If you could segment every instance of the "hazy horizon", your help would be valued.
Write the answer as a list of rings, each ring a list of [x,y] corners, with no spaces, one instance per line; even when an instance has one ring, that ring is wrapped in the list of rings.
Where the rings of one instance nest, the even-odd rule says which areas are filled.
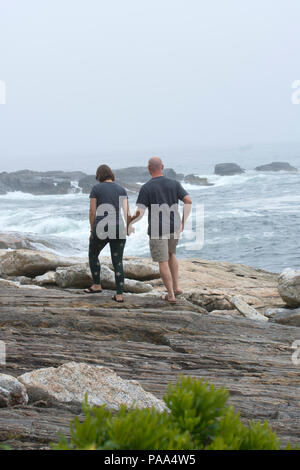
[[[299,78],[299,69],[296,59],[299,49],[298,23],[300,4],[295,0],[254,0],[246,4],[235,0],[220,1],[172,0],[142,2],[135,0],[105,2],[97,0],[56,0],[41,2],[34,0],[12,0],[8,3],[0,0],[0,79],[6,82],[6,105],[0,105],[0,141],[1,171],[13,171],[27,168],[36,170],[73,169],[91,172],[103,160],[117,168],[146,163],[150,155],[162,155],[167,166],[178,167],[188,165],[194,169],[198,158],[199,169],[221,161],[249,161],[249,166],[274,160],[294,161],[300,154],[300,107],[291,103],[292,83]],[[245,155],[248,146],[254,146],[254,150]]]

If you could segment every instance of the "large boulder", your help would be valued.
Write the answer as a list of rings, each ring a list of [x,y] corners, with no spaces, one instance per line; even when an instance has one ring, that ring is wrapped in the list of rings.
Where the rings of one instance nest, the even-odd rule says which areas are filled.
[[[112,370],[106,367],[81,363],[70,362],[64,364],[57,368],[52,367],[48,368],[40,369],[22,375],[18,378],[27,388],[29,394],[35,394],[38,390],[60,402],[69,403],[83,403],[86,393],[89,404],[98,406],[105,405],[111,409],[118,410],[121,405],[126,405],[127,407],[146,408],[154,407],[160,411],[166,410],[166,406],[163,402],[150,393],[143,390],[143,389],[137,381],[129,380],[125,380],[120,377]]]
[[[215,169],[214,173],[217,175],[226,176],[234,175],[244,173],[244,171],[240,166],[235,163],[221,163],[216,165],[215,164]]]
[[[55,280],[57,285],[62,288],[86,288],[90,286],[92,282],[92,279],[88,263],[83,263],[78,265],[64,268],[57,269],[55,273]],[[130,279],[125,279],[124,288],[124,292],[141,293],[150,292],[153,288],[150,284]],[[115,276],[113,271],[107,265],[102,263],[101,266],[101,284],[104,289],[115,289]]]
[[[300,307],[300,271],[295,270],[290,268],[286,268],[280,275],[278,279],[278,291],[281,297],[285,302],[288,306],[295,307]]]
[[[85,288],[90,286],[92,282],[91,274],[87,263],[83,263],[69,267],[61,267],[57,268],[54,275],[55,281],[58,286],[62,288]]]
[[[26,387],[17,379],[9,375],[4,374],[0,374],[0,407],[8,407],[18,405],[26,405],[28,401],[28,396],[26,391]]]
[[[133,259],[135,260],[127,260],[129,261],[124,260],[123,264],[125,277],[131,279],[143,281],[151,280],[160,278],[160,274],[159,269],[157,265],[151,262],[147,263],[143,260]],[[110,268],[112,268],[112,264],[110,264]]]
[[[278,171],[282,171],[295,172],[299,171],[294,167],[289,164],[290,163],[284,162],[272,162],[272,163],[264,165],[259,166],[255,168],[255,170],[260,171],[271,171],[269,172]]]
[[[32,277],[42,275],[48,271],[52,271],[59,267],[66,266],[70,266],[78,263],[78,259],[61,257],[49,252],[21,249],[23,250],[11,250],[0,254],[0,275],[13,276],[28,276]]]

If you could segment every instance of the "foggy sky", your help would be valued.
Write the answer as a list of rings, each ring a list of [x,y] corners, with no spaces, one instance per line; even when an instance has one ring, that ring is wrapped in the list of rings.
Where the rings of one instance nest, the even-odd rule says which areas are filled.
[[[299,28],[300,0],[19,0],[0,0],[0,79],[6,81],[7,105],[0,105],[0,171],[24,169],[79,169],[91,171],[102,158],[115,167],[128,166],[152,155],[165,155],[170,165],[173,156],[188,149],[195,154],[200,147],[236,147],[257,142],[299,142],[300,106],[291,105],[291,82],[300,78],[299,57]]]

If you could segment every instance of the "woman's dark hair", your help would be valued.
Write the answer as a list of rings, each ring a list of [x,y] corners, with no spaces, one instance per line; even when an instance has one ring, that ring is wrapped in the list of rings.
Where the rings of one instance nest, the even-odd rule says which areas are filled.
[[[99,166],[96,172],[96,179],[100,182],[104,182],[111,179],[113,181],[115,181],[115,176],[110,167],[109,166],[104,164]]]

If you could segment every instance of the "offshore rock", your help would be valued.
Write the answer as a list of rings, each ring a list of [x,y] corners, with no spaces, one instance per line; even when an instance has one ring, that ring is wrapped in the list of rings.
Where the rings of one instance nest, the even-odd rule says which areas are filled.
[[[233,175],[244,173],[244,171],[240,166],[235,163],[222,163],[215,165],[215,168],[214,173],[218,175],[224,176],[228,176]]]
[[[259,166],[255,168],[255,170],[260,171],[282,171],[295,172],[299,171],[294,167],[289,164],[290,163],[284,162],[272,162],[272,163],[264,165]]]

